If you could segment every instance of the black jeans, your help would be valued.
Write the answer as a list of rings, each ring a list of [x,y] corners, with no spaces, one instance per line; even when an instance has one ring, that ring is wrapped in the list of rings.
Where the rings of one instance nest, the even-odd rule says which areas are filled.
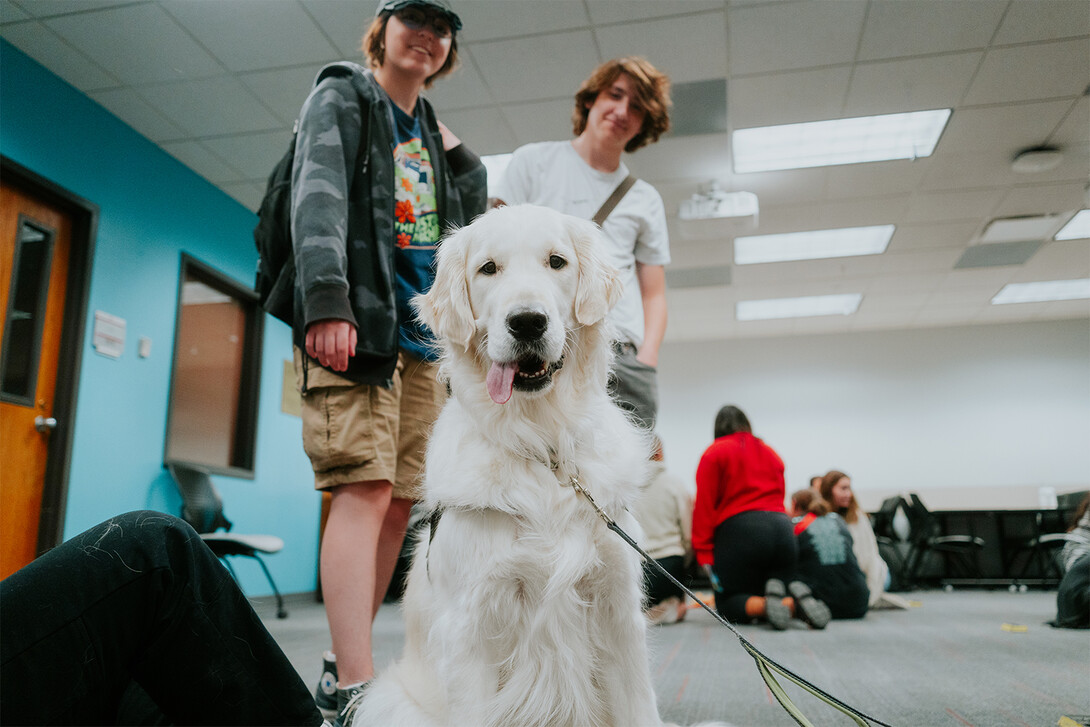
[[[645,597],[645,606],[653,606],[670,597],[682,597],[684,591],[648,562],[644,562],[643,566]],[[677,555],[657,559],[657,563],[680,582],[685,583],[686,579],[685,561],[684,556]]]
[[[795,578],[798,557],[797,544],[790,518],[784,513],[748,511],[730,517],[716,528],[714,536],[714,570],[725,592],[715,594],[716,609],[725,618],[732,621],[746,621],[745,602],[751,596],[764,596],[765,581],[774,577],[786,583]]]
[[[321,725],[322,719],[313,698],[227,571],[188,524],[164,513],[141,511],[115,517],[58,546],[0,583],[0,720],[5,724],[116,724],[121,703],[135,681],[170,722],[180,725]]]

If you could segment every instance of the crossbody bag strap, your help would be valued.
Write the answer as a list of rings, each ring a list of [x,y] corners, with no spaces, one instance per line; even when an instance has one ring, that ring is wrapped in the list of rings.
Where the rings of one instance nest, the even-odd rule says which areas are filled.
[[[637,178],[629,174],[614,190],[610,196],[603,204],[591,220],[601,227],[608,216],[619,202],[636,182]]]

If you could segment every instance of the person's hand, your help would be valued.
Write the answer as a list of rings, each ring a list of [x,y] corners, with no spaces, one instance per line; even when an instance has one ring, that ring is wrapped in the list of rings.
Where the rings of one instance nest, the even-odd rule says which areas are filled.
[[[717,593],[723,593],[723,588],[711,565],[703,565],[702,567],[712,586],[713,590]]]
[[[444,151],[448,151],[456,147],[462,143],[460,139],[449,130],[442,122],[437,120],[443,144]]]
[[[347,370],[349,358],[354,355],[357,342],[357,332],[355,326],[348,321],[337,319],[328,319],[315,322],[308,327],[305,339],[306,353],[324,366],[339,372]]]

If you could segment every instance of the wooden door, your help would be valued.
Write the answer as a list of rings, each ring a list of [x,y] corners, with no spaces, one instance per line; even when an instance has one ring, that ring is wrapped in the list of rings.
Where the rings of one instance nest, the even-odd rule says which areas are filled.
[[[69,214],[6,183],[0,184],[0,405],[0,579],[36,558],[46,468],[50,455],[50,436],[56,425],[54,410],[59,352],[61,347],[73,223]]]

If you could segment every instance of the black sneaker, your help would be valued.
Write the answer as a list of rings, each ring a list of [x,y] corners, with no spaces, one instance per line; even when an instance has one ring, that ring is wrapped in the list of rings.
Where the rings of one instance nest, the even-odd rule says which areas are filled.
[[[786,630],[791,620],[791,613],[789,607],[784,604],[783,600],[787,595],[784,583],[778,579],[770,579],[766,582],[765,591],[765,616],[770,625],[777,630]]]
[[[796,616],[816,629],[824,629],[831,619],[831,612],[828,606],[822,601],[814,597],[809,587],[801,581],[792,581],[787,587],[796,605]]]
[[[323,663],[321,676],[315,691],[315,701],[324,716],[331,717],[337,710],[337,671],[336,656],[327,650],[323,655]]]
[[[336,691],[337,705],[337,714],[333,727],[351,727],[366,690],[372,682],[370,681],[357,683],[344,688],[337,687]]]

